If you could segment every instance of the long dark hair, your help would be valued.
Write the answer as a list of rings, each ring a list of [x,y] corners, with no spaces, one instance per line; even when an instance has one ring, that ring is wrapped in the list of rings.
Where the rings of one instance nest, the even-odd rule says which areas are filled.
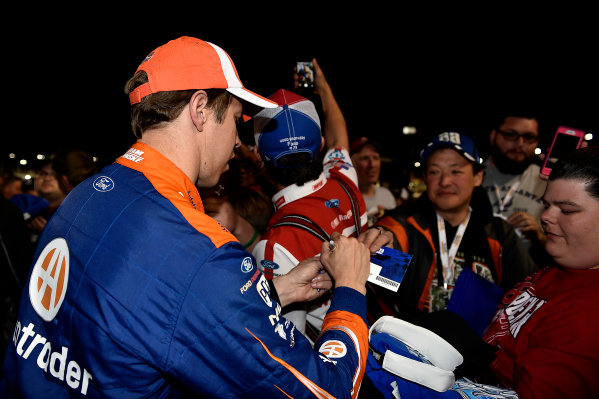
[[[549,177],[550,181],[561,179],[571,179],[581,181],[585,183],[585,188],[591,197],[599,200],[599,146],[595,146],[578,149],[570,152],[560,158],[555,164]]]

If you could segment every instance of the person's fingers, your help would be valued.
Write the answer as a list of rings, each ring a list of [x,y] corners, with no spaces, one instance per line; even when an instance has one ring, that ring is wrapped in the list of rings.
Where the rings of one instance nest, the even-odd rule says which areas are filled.
[[[318,272],[318,273],[312,280],[313,283],[320,282],[332,281],[331,277],[326,270],[322,269],[321,268]]]
[[[381,228],[373,227],[368,229],[364,232],[359,235],[358,240],[364,244],[369,247],[381,234]]]
[[[374,227],[369,229],[358,237],[358,241],[362,242],[365,245],[369,248],[370,252],[374,253],[378,251],[382,246],[393,247],[393,234],[390,232],[379,226]]]
[[[331,239],[329,242],[329,247],[330,253],[334,252],[337,248],[337,245],[335,241]]]
[[[315,289],[325,290],[329,290],[332,288],[333,284],[332,280],[329,274],[323,271],[324,272],[320,274],[313,279],[312,279],[311,283],[311,287]]]
[[[522,231],[535,231],[541,229],[539,224],[533,216],[525,212],[517,212],[508,217],[508,221],[514,228],[518,228]]]

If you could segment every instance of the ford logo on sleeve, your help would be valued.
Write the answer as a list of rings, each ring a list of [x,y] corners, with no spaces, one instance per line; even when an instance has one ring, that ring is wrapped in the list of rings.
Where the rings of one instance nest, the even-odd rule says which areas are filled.
[[[242,262],[241,265],[241,271],[244,273],[248,273],[253,269],[253,265],[252,261],[250,257],[245,257]]]
[[[264,259],[260,261],[261,265],[266,269],[268,269],[275,270],[279,268],[279,265],[276,263],[272,261]]]
[[[115,186],[114,181],[109,177],[105,176],[101,176],[97,178],[96,178],[94,182],[93,181],[93,186],[96,191],[103,192],[111,191],[114,187]]]

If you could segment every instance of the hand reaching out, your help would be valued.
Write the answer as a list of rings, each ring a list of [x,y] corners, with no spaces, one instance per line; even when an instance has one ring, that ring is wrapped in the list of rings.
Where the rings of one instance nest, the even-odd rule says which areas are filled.
[[[335,282],[335,287],[345,286],[356,290],[364,294],[366,293],[365,285],[369,275],[370,267],[370,252],[367,246],[355,239],[343,236],[336,232],[331,235],[331,239],[335,244],[334,249],[331,249],[328,242],[323,242],[321,252],[320,260]]]
[[[323,269],[319,256],[308,258],[302,261],[288,273],[273,279],[281,305],[283,307],[295,302],[310,301],[319,297],[332,288],[332,283],[330,275]]]
[[[390,231],[386,230],[381,227],[374,226],[361,234],[358,238],[358,240],[367,246],[371,253],[375,253],[383,246],[393,248],[394,235]]]
[[[538,240],[539,243],[544,244],[546,240],[546,237],[542,228],[536,219],[531,214],[524,212],[516,212],[510,216],[507,220],[512,226],[520,231],[524,234],[531,238]]]

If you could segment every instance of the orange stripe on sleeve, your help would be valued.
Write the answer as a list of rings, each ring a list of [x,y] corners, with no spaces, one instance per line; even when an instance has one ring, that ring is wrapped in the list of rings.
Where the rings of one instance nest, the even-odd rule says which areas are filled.
[[[353,341],[355,350],[359,357],[359,364],[355,371],[353,381],[352,398],[357,397],[359,390],[365,371],[367,361],[368,349],[368,328],[363,319],[359,316],[350,312],[340,310],[336,310],[329,313],[325,318],[322,328],[321,335],[327,331],[333,329],[345,332]]]
[[[432,236],[430,232],[430,228],[423,230],[415,220],[413,217],[408,217],[407,222],[409,223],[415,228],[426,238],[430,245],[433,253],[433,259],[428,273],[426,282],[422,293],[419,299],[418,304],[418,309],[423,310],[430,311],[430,288],[437,269],[437,251],[432,239]]]
[[[287,363],[283,360],[273,355],[262,341],[258,338],[250,331],[246,327],[246,331],[250,334],[259,342],[270,357],[277,362],[283,366],[288,370],[305,386],[318,398],[325,399],[334,399],[335,397],[331,395],[327,392],[321,388],[315,383],[306,377],[302,374],[296,369]]]
[[[292,399],[294,398],[285,392],[285,391],[275,384],[272,384],[287,397]]]
[[[500,243],[496,240],[489,237],[487,237],[494,265],[496,271],[497,279],[497,285],[501,284],[502,280],[502,247]]]
[[[405,252],[409,252],[409,241],[405,230],[401,224],[391,217],[389,216],[383,218],[375,224],[378,225],[383,226],[389,229],[395,236],[400,246],[399,250]]]
[[[425,230],[423,230],[413,217],[408,217],[407,222],[419,231],[426,238],[434,252],[436,253],[435,245],[434,245],[430,231],[430,227]]]

